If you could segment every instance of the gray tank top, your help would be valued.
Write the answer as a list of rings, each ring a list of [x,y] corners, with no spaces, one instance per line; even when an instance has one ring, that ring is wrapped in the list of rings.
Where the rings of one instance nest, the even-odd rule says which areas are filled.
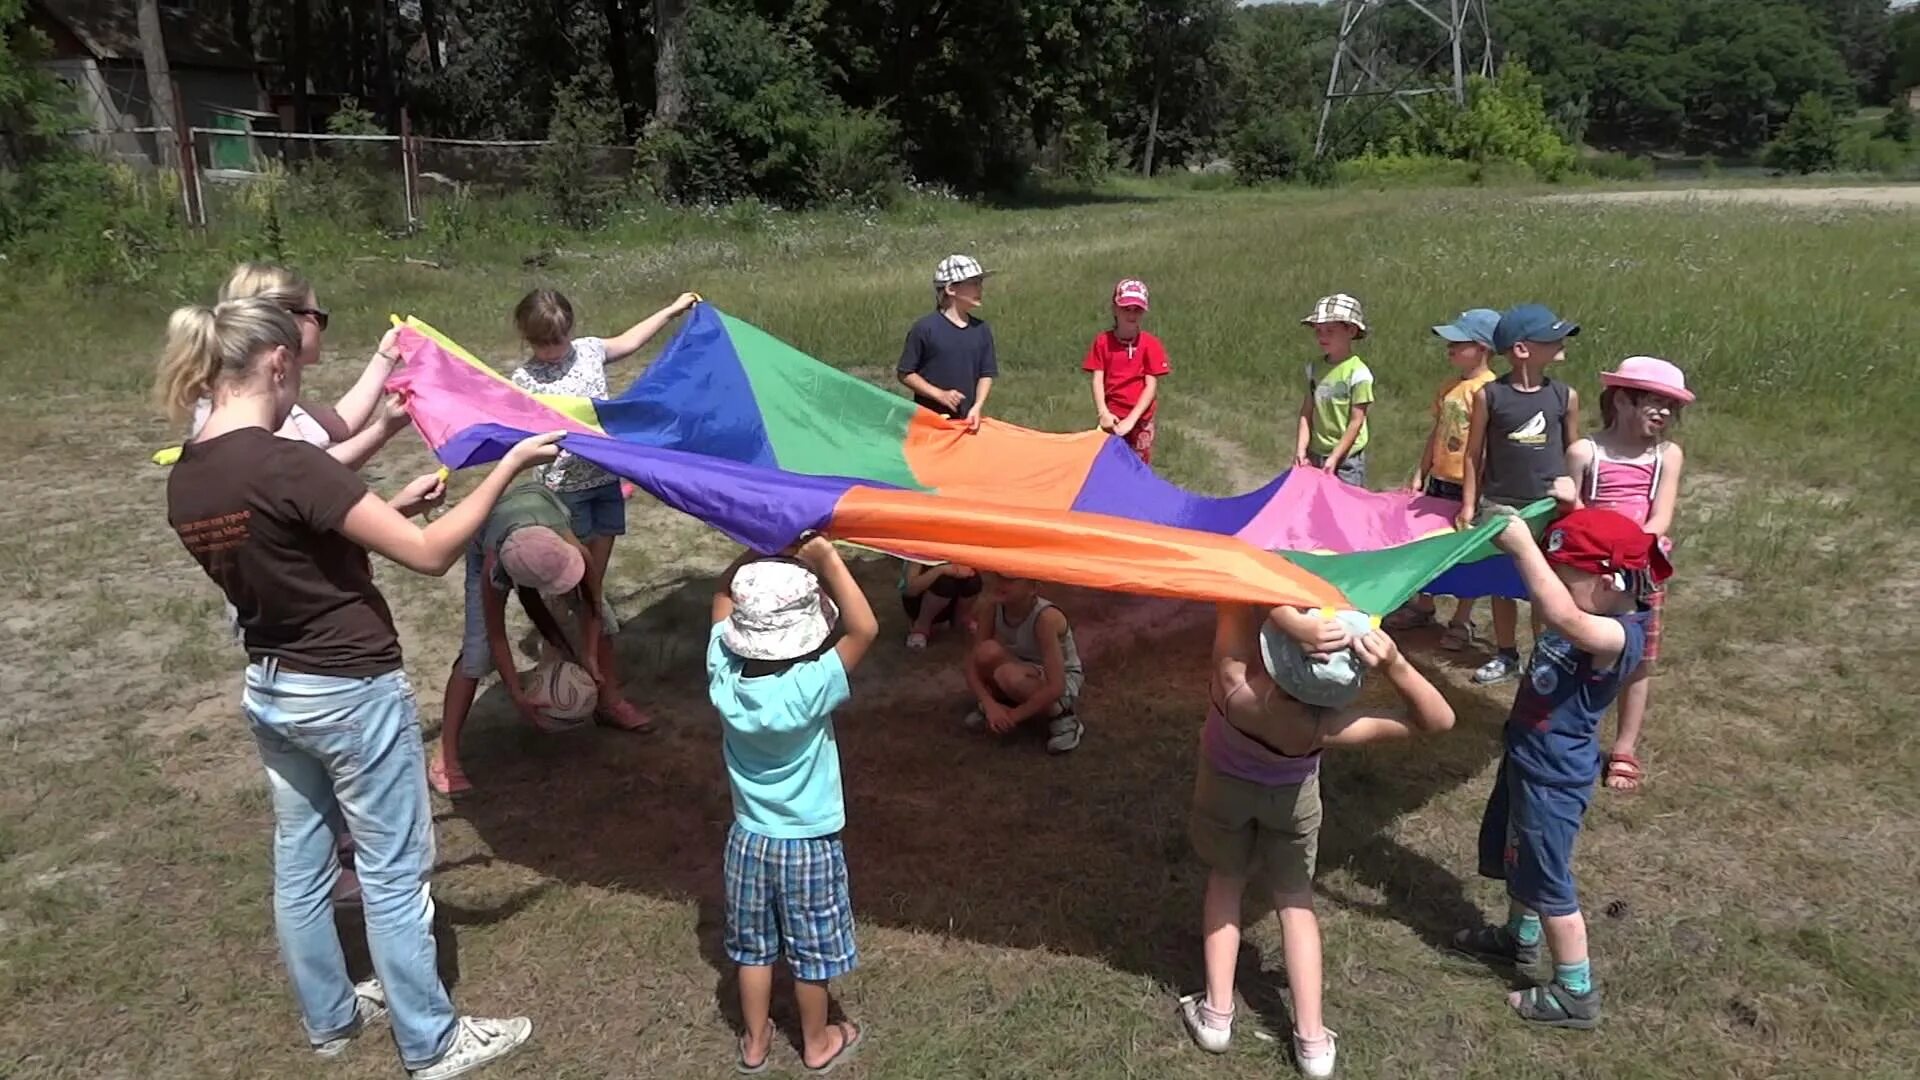
[[[1485,468],[1481,488],[1482,496],[1498,501],[1518,505],[1549,496],[1553,480],[1565,475],[1566,448],[1564,425],[1571,399],[1567,384],[1548,378],[1538,390],[1526,392],[1515,389],[1508,374],[1486,385],[1483,391],[1487,408]]]
[[[1043,662],[1037,638],[1037,621],[1043,611],[1057,606],[1042,598],[1037,598],[1032,611],[1018,625],[1007,622],[1004,606],[995,605],[995,639],[1025,663],[1039,664]],[[1070,625],[1061,640],[1068,696],[1076,694],[1082,683],[1083,671]]]

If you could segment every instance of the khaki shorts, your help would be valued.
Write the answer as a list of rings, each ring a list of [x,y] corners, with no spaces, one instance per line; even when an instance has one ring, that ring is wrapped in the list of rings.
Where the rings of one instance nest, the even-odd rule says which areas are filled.
[[[1252,880],[1265,889],[1288,895],[1307,895],[1311,891],[1322,811],[1317,773],[1300,784],[1273,787],[1264,786],[1219,773],[1203,756],[1199,765],[1188,831],[1197,855],[1214,871],[1233,877]]]

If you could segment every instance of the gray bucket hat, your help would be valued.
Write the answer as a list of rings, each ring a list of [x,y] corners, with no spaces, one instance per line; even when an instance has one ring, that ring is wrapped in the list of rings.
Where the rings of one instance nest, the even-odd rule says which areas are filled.
[[[1340,649],[1321,658],[1310,657],[1298,643],[1267,622],[1261,627],[1260,642],[1262,658],[1268,673],[1280,690],[1310,707],[1342,708],[1356,700],[1361,692],[1365,668],[1351,647]],[[1360,611],[1342,610],[1331,614],[1355,639],[1375,629],[1374,618]]]

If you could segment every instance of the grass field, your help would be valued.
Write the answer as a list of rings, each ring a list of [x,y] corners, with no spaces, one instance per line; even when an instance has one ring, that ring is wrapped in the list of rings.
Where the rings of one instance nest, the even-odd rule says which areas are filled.
[[[1920,215],[1858,208],[1546,204],[1496,192],[1162,194],[1144,192],[1046,209],[912,208],[880,219],[786,216],[572,239],[531,270],[511,238],[470,244],[440,270],[399,264],[397,241],[310,267],[335,322],[316,392],[344,389],[391,311],[418,314],[489,358],[514,355],[506,311],[532,283],[565,287],[590,332],[614,332],[686,287],[831,363],[883,383],[939,256],[968,249],[1002,272],[987,293],[1004,369],[993,411],[1019,423],[1065,431],[1092,421],[1077,363],[1117,276],[1145,276],[1175,368],[1161,413],[1163,467],[1177,481],[1216,492],[1247,489],[1283,468],[1308,336],[1296,320],[1322,292],[1357,292],[1377,329],[1364,353],[1379,377],[1374,484],[1396,483],[1413,466],[1443,356],[1426,328],[1465,307],[1542,299],[1584,325],[1564,374],[1591,400],[1598,368],[1642,351],[1677,359],[1703,398],[1679,431],[1689,453],[1667,651],[1643,748],[1651,783],[1637,795],[1598,794],[1578,860],[1608,1019],[1589,1036],[1526,1031],[1505,1013],[1502,977],[1447,953],[1444,936],[1499,904],[1498,889],[1473,877],[1475,831],[1512,692],[1469,688],[1468,665],[1412,638],[1461,714],[1448,737],[1328,759],[1320,885],[1331,1022],[1346,1076],[1909,1076],[1920,1057],[1920,936],[1906,910],[1920,885],[1920,745],[1912,726],[1920,659],[1919,494]],[[214,281],[74,295],[10,272],[0,283],[0,451],[12,462],[0,507],[0,695],[8,766],[0,806],[0,1077],[395,1076],[383,1035],[321,1069],[306,1055],[272,937],[266,788],[235,703],[241,658],[222,636],[218,598],[164,526],[162,472],[144,459],[171,437],[144,397],[166,308]],[[838,993],[871,1035],[853,1077],[1263,1077],[1286,1071],[1287,1019],[1274,920],[1251,932],[1239,982],[1249,1011],[1229,1056],[1203,1056],[1179,1030],[1173,998],[1200,985],[1200,869],[1184,837],[1204,685],[1208,611],[1167,602],[1067,595],[1089,667],[1087,742],[1068,758],[967,737],[954,644],[909,658],[896,608],[840,722],[850,820],[846,836],[865,966]],[[544,738],[520,728],[496,690],[482,697],[465,755],[477,792],[441,806],[437,900],[445,968],[465,1009],[532,1015],[536,1041],[498,1077],[703,1077],[731,1072],[733,995],[720,949],[720,850],[729,812],[718,741],[698,673],[706,594],[731,552],[698,525],[640,501],[613,566],[622,660],[662,730],[644,739],[601,730]],[[459,584],[384,568],[430,737],[460,624]],[[387,488],[431,466],[417,439],[403,435],[367,472]],[[891,570],[876,561],[860,571],[876,599],[891,591]]]

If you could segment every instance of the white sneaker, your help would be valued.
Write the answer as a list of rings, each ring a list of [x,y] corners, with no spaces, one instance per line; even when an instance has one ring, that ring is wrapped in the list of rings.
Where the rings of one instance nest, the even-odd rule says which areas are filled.
[[[986,716],[982,709],[975,707],[963,718],[962,723],[964,729],[969,732],[977,733],[986,731],[988,724]]]
[[[1324,1078],[1332,1076],[1335,1066],[1337,1049],[1336,1044],[1337,1034],[1329,1029],[1326,1034],[1324,1053],[1309,1056],[1305,1051],[1305,1043],[1296,1032],[1293,1037],[1296,1060],[1300,1071],[1307,1076],[1317,1078]]]
[[[1077,748],[1084,732],[1084,726],[1075,714],[1068,713],[1049,721],[1049,738],[1046,745],[1049,753],[1060,754],[1069,752]]]
[[[336,1057],[345,1051],[354,1039],[364,1032],[369,1025],[386,1017],[388,1013],[383,985],[374,977],[354,986],[356,1016],[348,1031],[322,1042],[313,1044],[312,1049],[317,1055],[328,1058]]]
[[[1229,1049],[1232,1033],[1232,1014],[1228,1013],[1228,1024],[1224,1027],[1215,1027],[1207,1024],[1202,1015],[1205,999],[1205,992],[1183,996],[1180,1000],[1180,1008],[1184,1026],[1199,1047],[1208,1052],[1218,1054],[1224,1053]]]
[[[440,1058],[431,1064],[408,1072],[412,1080],[444,1080],[466,1074],[507,1056],[531,1037],[532,1021],[524,1017],[497,1019],[462,1017],[458,1020],[454,1040]]]
[[[1478,669],[1470,680],[1477,685],[1496,685],[1518,677],[1520,669],[1520,660],[1515,656],[1499,653]]]

